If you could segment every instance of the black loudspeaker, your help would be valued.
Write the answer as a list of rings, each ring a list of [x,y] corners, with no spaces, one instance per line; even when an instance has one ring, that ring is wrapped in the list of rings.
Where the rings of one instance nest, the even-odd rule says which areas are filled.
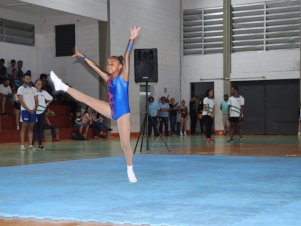
[[[158,82],[158,65],[157,54],[157,50],[158,49],[155,48],[151,49],[135,49],[134,52],[134,61],[135,81],[136,83],[147,82]]]
[[[62,56],[72,56],[74,52],[75,42],[75,25],[73,24],[69,25],[61,25],[55,26],[55,39],[56,51],[56,55],[57,57]]]

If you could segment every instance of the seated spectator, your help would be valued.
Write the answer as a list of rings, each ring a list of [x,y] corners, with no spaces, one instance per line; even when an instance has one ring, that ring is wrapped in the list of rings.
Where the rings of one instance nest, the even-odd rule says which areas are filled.
[[[55,115],[55,113],[49,109],[47,109],[45,113],[45,117],[44,126],[43,125],[44,129],[44,130],[49,129],[51,130],[52,140],[53,142],[57,142],[60,140],[57,138],[56,129],[55,125],[52,124],[49,118],[50,117],[54,117]]]
[[[94,110],[92,113],[92,117],[93,121],[91,126],[93,130],[93,137],[97,137],[104,138],[107,136],[107,132],[110,131],[112,131],[112,129],[106,125],[103,121],[101,114],[97,113]]]
[[[6,76],[7,72],[5,65],[5,61],[2,57],[2,59],[0,59],[0,84],[3,84],[4,81]]]
[[[12,97],[12,91],[11,89],[9,80],[6,77],[3,84],[0,84],[0,95],[1,111],[1,115],[4,116],[2,115],[7,115],[7,113],[5,109],[6,101],[7,103],[8,98]]]
[[[16,60],[14,59],[11,60],[11,64],[8,68],[7,66],[7,75],[11,75],[10,76],[12,75],[12,70],[15,69],[17,70],[16,65]]]
[[[82,126],[82,117],[81,110],[79,107],[76,111],[75,116],[75,120],[74,118],[72,129],[73,127],[72,135],[72,139],[77,140],[85,140],[85,137],[80,133],[80,129]]]
[[[84,113],[82,117],[82,124],[79,131],[82,135],[85,128],[84,137],[87,139],[88,132],[90,124],[91,126],[93,122],[92,115],[92,110],[93,112],[92,108],[88,107],[86,107],[86,111]]]
[[[24,76],[24,72],[22,70],[23,65],[23,61],[19,60],[17,63],[17,76],[20,81],[22,81]]]

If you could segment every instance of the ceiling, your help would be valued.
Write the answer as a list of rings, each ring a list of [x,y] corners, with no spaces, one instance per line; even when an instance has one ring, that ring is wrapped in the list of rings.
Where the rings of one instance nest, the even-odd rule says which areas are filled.
[[[67,13],[66,12],[55,10],[48,8],[38,6],[20,1],[16,0],[0,0],[0,8],[3,8],[20,12],[37,16],[43,16],[64,15]]]

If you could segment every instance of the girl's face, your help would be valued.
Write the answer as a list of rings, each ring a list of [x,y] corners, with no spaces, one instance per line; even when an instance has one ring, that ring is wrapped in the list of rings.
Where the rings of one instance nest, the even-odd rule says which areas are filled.
[[[35,86],[37,90],[41,90],[42,88],[42,81],[40,80],[38,80],[35,85]]]
[[[122,66],[117,59],[113,58],[109,58],[107,61],[107,72],[112,75],[119,74],[120,70],[121,70]]]
[[[184,107],[186,103],[185,100],[181,100],[183,101],[181,102]]]
[[[213,90],[210,90],[208,94],[209,94],[209,97],[213,97]]]

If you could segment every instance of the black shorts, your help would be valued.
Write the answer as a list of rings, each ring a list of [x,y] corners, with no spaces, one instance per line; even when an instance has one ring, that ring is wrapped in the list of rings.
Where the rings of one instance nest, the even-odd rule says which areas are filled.
[[[243,118],[235,117],[230,117],[229,120],[230,123],[236,124],[243,121]]]

